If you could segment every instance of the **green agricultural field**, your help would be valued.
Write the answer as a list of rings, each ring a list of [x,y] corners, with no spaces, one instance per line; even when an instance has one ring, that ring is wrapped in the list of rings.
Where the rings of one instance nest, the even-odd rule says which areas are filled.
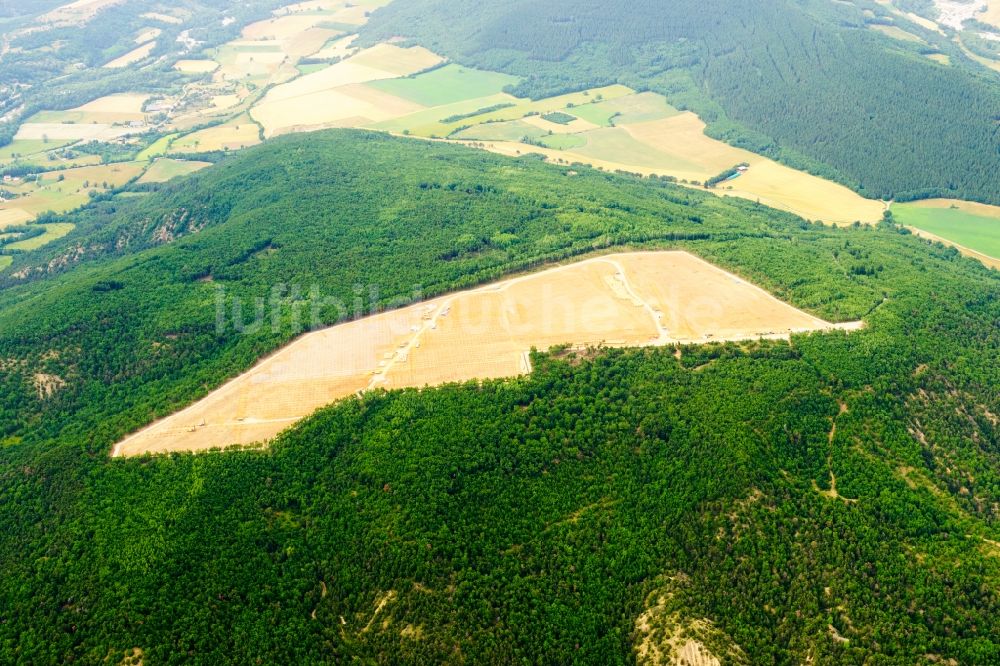
[[[459,128],[470,125],[521,119],[532,114],[540,115],[574,107],[586,103],[597,95],[601,95],[606,98],[619,97],[630,94],[632,89],[619,85],[605,87],[537,100],[510,98],[506,101],[515,101],[515,105],[480,115],[452,122],[441,122],[422,128],[420,134],[427,136],[448,136]],[[451,114],[440,116],[446,118]]]
[[[329,66],[329,63],[314,63],[310,64],[300,64],[296,65],[297,70],[299,71],[301,75],[308,75],[324,69]]]
[[[0,271],[1,271],[9,267],[13,260],[13,257],[9,255],[0,255]]]
[[[51,224],[39,225],[45,227],[45,233],[35,237],[9,244],[7,248],[13,250],[28,251],[35,250],[51,242],[67,235],[76,225],[69,223],[53,223]]]
[[[16,140],[8,145],[0,148],[0,165],[30,157],[37,157],[48,151],[54,150],[69,145],[75,142],[70,140],[59,141],[27,140]]]
[[[149,160],[165,154],[169,150],[171,143],[179,134],[173,133],[160,138],[142,151],[136,157],[137,161]]]
[[[1000,218],[977,214],[956,208],[938,208],[924,207],[917,203],[912,204],[900,204],[893,207],[893,215],[897,222],[925,231],[970,249],[1000,259]]]
[[[211,165],[207,162],[175,159],[169,158],[158,158],[147,170],[138,181],[139,183],[162,182],[166,182],[174,178],[190,174]]]
[[[569,109],[574,113],[597,97],[611,100],[634,94],[632,90],[622,85],[613,85],[600,88],[537,100],[523,99],[500,93],[439,106],[374,125],[373,129],[399,133],[408,132],[413,135],[427,137],[447,137],[461,128],[519,120],[531,114],[542,114]],[[481,138],[479,129],[473,132],[461,129],[460,138]],[[504,107],[473,116],[466,115],[481,109],[488,109],[499,105]],[[372,85],[411,80],[416,79],[397,79],[366,84]],[[506,136],[502,139],[489,134],[493,140],[518,140],[522,134],[513,139]],[[465,115],[460,120],[444,122],[448,118]]]
[[[473,69],[452,64],[416,76],[370,82],[369,86],[425,106],[439,106],[500,93],[505,86],[516,84],[520,79],[509,75]]]
[[[448,117],[473,113],[481,109],[507,103],[516,102],[516,98],[503,94],[497,94],[486,97],[473,99],[431,108],[398,118],[382,122],[374,125],[374,129],[398,133],[408,130],[412,134],[426,137],[438,132],[445,131],[441,121]],[[474,120],[464,120],[464,124],[471,124]]]
[[[651,92],[645,92],[614,99],[601,101],[575,107],[572,111],[573,115],[598,125],[605,126],[619,125],[665,119],[676,115],[680,112],[669,104],[664,96]]]
[[[586,145],[587,141],[585,137],[578,134],[554,134],[543,136],[538,139],[539,143],[546,147],[559,150],[564,150],[575,149]]]
[[[525,137],[532,139],[539,139],[546,135],[545,131],[522,120],[509,121],[476,125],[455,134],[453,138],[468,140],[497,141],[520,141]]]
[[[659,151],[633,138],[626,130],[619,128],[604,128],[583,133],[579,136],[586,138],[586,144],[573,152],[600,160],[651,168],[657,168],[666,171],[699,171],[699,166],[688,161]]]

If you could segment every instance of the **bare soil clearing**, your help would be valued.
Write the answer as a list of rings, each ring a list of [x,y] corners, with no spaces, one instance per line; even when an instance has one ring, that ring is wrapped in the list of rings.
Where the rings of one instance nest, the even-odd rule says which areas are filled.
[[[683,251],[621,253],[598,257],[458,293],[307,334],[191,406],[132,435],[114,447],[114,457],[178,451],[197,451],[266,441],[322,406],[367,389],[417,387],[457,381],[514,376],[530,372],[530,348],[546,349],[558,344],[621,346],[669,345],[678,343],[787,337],[794,332],[858,328],[858,324],[834,325],[793,308],[743,280]]]

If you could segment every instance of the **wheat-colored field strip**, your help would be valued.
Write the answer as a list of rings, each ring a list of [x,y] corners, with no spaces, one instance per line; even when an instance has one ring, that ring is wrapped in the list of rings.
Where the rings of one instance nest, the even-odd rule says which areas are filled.
[[[156,12],[148,12],[141,15],[143,18],[147,18],[169,24],[176,25],[183,22],[181,18],[167,14]]]
[[[159,183],[166,182],[176,177],[187,175],[208,167],[212,163],[190,160],[182,160],[160,157],[155,160],[137,182],[142,183]]]
[[[103,192],[122,185],[141,174],[146,167],[144,162],[127,162],[66,169],[39,174],[38,180],[5,187],[18,194],[17,198],[0,203],[0,225],[9,226],[30,220],[45,212],[63,213],[83,205],[90,201],[90,191]],[[5,217],[11,221],[3,223]]]
[[[213,72],[219,68],[219,63],[212,60],[196,59],[178,60],[173,67],[179,71],[186,73],[208,73]]]
[[[114,126],[109,124],[95,123],[33,123],[23,123],[18,130],[14,140],[43,140],[61,141],[80,140],[87,141],[92,140],[109,141],[136,131],[124,126]]]
[[[224,150],[237,150],[260,143],[259,127],[246,113],[224,124],[200,130],[176,139],[171,145],[168,152],[172,154]]]
[[[684,112],[661,119],[599,129],[575,134],[588,140],[583,146],[560,151],[536,146],[501,141],[485,144],[486,148],[503,154],[512,155],[534,152],[544,154],[550,161],[579,162],[608,170],[621,170],[643,174],[670,175],[682,180],[702,182],[740,163],[750,164],[749,170],[738,178],[720,185],[711,191],[718,195],[743,197],[811,219],[837,223],[877,222],[885,209],[883,202],[866,199],[844,186],[785,166],[767,158],[711,138],[704,133],[705,125],[694,113]]]
[[[87,22],[102,10],[108,7],[125,2],[127,0],[78,0],[59,7],[41,16],[38,22],[45,23],[54,23],[80,26]]]
[[[352,46],[357,37],[356,33],[330,42],[318,51],[312,54],[312,57],[321,60],[345,59],[356,53],[357,47]]]
[[[266,441],[319,408],[337,400],[370,389],[434,386],[446,382],[514,376],[530,371],[530,349],[566,345],[638,346],[787,337],[794,332],[857,328],[859,324],[834,325],[800,311],[739,278],[683,251],[618,253],[589,259],[458,293],[307,334],[196,403],[128,437],[113,448],[115,457],[174,451],[193,451]]]
[[[149,98],[147,94],[121,93],[99,98],[76,108],[59,111],[41,111],[31,116],[21,129],[18,136],[27,139],[37,139],[44,135],[51,139],[93,138],[114,137],[133,130],[127,127],[111,127],[135,121],[142,121],[146,118],[142,107]]]
[[[981,14],[977,16],[978,20],[1000,28],[1000,0],[986,0],[986,8]]]
[[[347,59],[274,88],[251,110],[252,117],[263,125],[267,136],[289,131],[339,126],[343,127],[366,126],[418,111],[424,107],[415,103],[375,89],[356,85],[375,80],[392,78],[419,71],[440,62],[440,58],[421,48],[404,49],[390,45],[381,45],[360,52]]]
[[[124,68],[148,57],[156,45],[156,41],[151,41],[105,64],[104,68]]]

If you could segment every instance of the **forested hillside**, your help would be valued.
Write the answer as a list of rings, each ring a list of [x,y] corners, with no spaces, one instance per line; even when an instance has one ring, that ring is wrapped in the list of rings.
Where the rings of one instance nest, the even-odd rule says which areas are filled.
[[[825,0],[764,0],[736,3],[725,0],[647,0],[611,3],[592,0],[473,2],[466,0],[398,0],[375,14],[363,33],[370,41],[403,35],[462,62],[526,77],[514,92],[538,97],[614,82],[665,94],[672,104],[698,112],[709,124],[712,135],[842,182],[871,198],[892,199],[944,196],[1000,203],[1000,157],[997,121],[1000,117],[1000,81],[996,73],[971,61],[942,35],[909,23],[875,2],[836,3]],[[916,37],[911,41],[894,40],[868,28],[874,25],[901,24]],[[944,66],[925,57],[938,52],[949,56],[953,65]]]
[[[951,250],[927,244],[889,225],[832,229],[739,200],[726,200],[661,182],[504,158],[451,146],[351,131],[284,137],[142,197],[101,201],[74,217],[78,228],[41,257],[20,258],[0,293],[0,663],[116,663],[139,647],[145,663],[377,663],[632,663],[638,645],[667,647],[680,630],[733,663],[996,663],[1000,658],[1000,528],[1000,423],[1000,277]],[[111,460],[106,453],[120,435],[201,395],[293,335],[291,308],[253,335],[216,330],[215,294],[223,286],[229,299],[276,298],[280,306],[322,297],[392,299],[464,286],[553,259],[621,246],[687,248],[830,320],[866,317],[867,331],[794,337],[793,341],[667,349],[535,355],[533,375],[522,379],[366,396],[322,411],[263,452]],[[320,307],[322,322],[339,314]]]

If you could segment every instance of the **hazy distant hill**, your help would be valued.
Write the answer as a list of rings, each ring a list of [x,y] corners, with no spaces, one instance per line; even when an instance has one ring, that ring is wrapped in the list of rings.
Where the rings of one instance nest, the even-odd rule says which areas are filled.
[[[835,3],[822,0],[763,0],[741,3],[719,0],[605,2],[597,0],[508,1],[436,0],[400,0],[375,13],[364,33],[371,39],[403,35],[463,62],[527,77],[516,91],[538,96],[614,81],[667,94],[672,103],[694,109],[709,122],[713,133],[737,144],[838,179],[868,196],[886,199],[938,195],[1000,203],[1000,157],[997,121],[1000,117],[1000,76],[967,58],[948,38],[916,25],[875,2]],[[890,38],[871,29],[871,25],[901,25],[915,36],[909,41]],[[953,65],[941,65],[926,56],[946,53]]]

